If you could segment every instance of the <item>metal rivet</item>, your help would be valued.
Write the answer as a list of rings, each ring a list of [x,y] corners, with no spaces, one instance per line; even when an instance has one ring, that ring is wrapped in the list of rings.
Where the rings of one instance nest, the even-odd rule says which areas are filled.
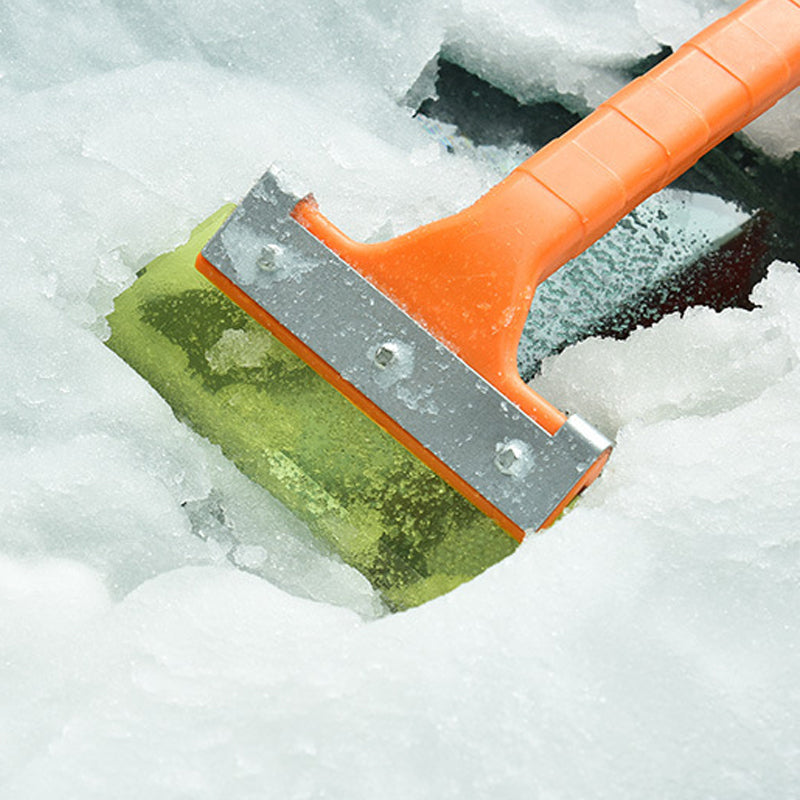
[[[398,345],[392,342],[388,342],[382,344],[377,347],[373,355],[373,359],[377,367],[384,369],[388,367],[391,363],[395,361],[398,355],[399,351]]]
[[[261,252],[257,261],[257,266],[262,270],[266,272],[275,272],[278,267],[278,261],[283,253],[283,249],[279,244],[271,243],[262,247]]]
[[[502,443],[498,443],[495,448],[495,455],[494,464],[498,471],[505,475],[512,476],[519,478],[528,473],[533,466],[533,462],[529,446],[518,440],[513,440]]]

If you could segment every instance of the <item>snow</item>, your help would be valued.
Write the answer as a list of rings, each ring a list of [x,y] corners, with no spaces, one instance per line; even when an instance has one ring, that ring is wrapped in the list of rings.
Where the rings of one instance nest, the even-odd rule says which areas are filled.
[[[498,3],[332,2],[293,4],[12,0],[0,10],[0,224],[3,288],[0,310],[0,798],[511,797],[787,797],[800,786],[800,563],[800,419],[799,415],[800,277],[793,265],[776,264],[753,295],[754,311],[696,309],[619,341],[589,340],[548,361],[535,387],[612,435],[619,444],[604,475],[559,524],[471,583],[412,612],[377,619],[378,604],[362,577],[317,549],[300,524],[253,489],[214,448],[177,421],[158,395],[101,343],[113,299],[154,255],[176,246],[208,214],[245,193],[268,165],[277,163],[299,195],[313,189],[326,214],[356,238],[381,238],[465,206],[496,180],[497,166],[466,151],[447,154],[401,102],[440,48],[520,97],[559,93],[589,107],[618,85],[625,64],[694,33],[733,4],[704,0]],[[196,536],[214,526],[217,492],[237,526],[274,530],[270,551],[242,550],[241,566],[259,565],[269,582],[231,567],[214,537]],[[797,149],[797,94],[749,132],[776,154]],[[232,341],[219,365],[241,356]]]

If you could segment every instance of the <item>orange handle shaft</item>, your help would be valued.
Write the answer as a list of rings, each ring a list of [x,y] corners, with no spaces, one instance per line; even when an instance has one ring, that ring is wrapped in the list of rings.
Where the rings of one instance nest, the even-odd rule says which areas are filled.
[[[750,0],[691,39],[665,61],[621,90],[565,135],[547,145],[515,170],[533,177],[574,212],[575,226],[552,253],[541,279],[595,241],[641,201],[675,179],[722,140],[748,123],[800,83],[800,0]]]

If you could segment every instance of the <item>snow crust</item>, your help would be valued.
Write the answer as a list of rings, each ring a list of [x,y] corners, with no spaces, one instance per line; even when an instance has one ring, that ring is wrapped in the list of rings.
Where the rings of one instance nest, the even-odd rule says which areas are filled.
[[[598,425],[619,443],[606,473],[559,524],[471,583],[414,611],[375,620],[376,601],[362,577],[319,551],[298,522],[271,505],[212,448],[175,419],[162,399],[101,343],[113,298],[152,257],[184,240],[193,226],[224,203],[239,198],[271,162],[280,166],[298,193],[313,189],[326,213],[356,238],[382,238],[467,205],[498,178],[491,159],[446,153],[399,102],[440,48],[521,98],[558,93],[590,107],[618,85],[624,65],[690,35],[734,4],[705,0],[432,4],[320,0],[313,4],[14,0],[0,8],[0,388],[0,798],[507,797],[787,797],[800,786],[800,562],[800,369],[800,278],[794,265],[776,264],[754,294],[754,312],[694,310],[621,341],[590,340],[549,361],[535,388]],[[238,524],[274,529],[273,550],[256,554],[272,583],[235,569],[192,531],[191,503],[206,503],[218,491]],[[774,153],[786,154],[799,145],[796,95],[750,131]]]

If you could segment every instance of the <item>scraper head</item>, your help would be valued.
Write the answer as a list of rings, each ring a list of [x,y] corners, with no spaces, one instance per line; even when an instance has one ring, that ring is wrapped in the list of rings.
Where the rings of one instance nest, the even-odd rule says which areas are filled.
[[[610,441],[574,414],[551,435],[492,385],[295,220],[292,215],[300,200],[282,190],[273,174],[267,172],[205,248],[197,264],[202,272],[269,330],[340,389],[352,401],[461,492],[466,489],[512,536],[540,529],[610,449]]]

